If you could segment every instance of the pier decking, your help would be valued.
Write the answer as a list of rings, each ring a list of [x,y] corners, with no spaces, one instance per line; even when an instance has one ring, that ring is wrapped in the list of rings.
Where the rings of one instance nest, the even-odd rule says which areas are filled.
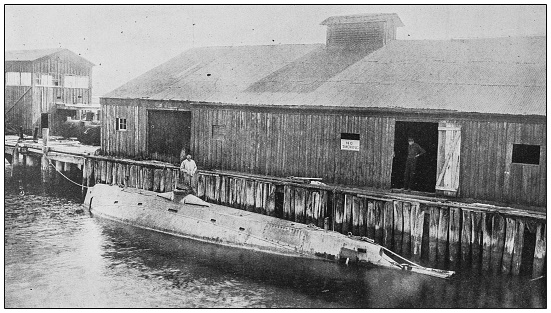
[[[380,244],[398,253],[431,266],[458,268],[470,267],[487,272],[518,275],[529,272],[534,278],[543,275],[546,256],[546,217],[545,208],[526,208],[501,205],[476,203],[413,193],[399,193],[386,190],[355,188],[349,186],[310,184],[295,178],[285,178],[215,170],[199,170],[193,182],[193,187],[197,195],[206,201],[306,224],[313,224],[322,228],[326,227],[345,234],[370,237]],[[12,160],[13,165],[30,167],[42,164],[43,173],[54,169],[61,173],[78,169],[78,182],[83,186],[92,186],[96,183],[119,184],[159,192],[171,191],[178,185],[180,178],[179,168],[172,164],[156,161],[133,160],[99,156],[99,147],[86,146],[71,140],[49,140],[45,146],[43,141],[20,140],[15,136],[5,136],[5,155]]]

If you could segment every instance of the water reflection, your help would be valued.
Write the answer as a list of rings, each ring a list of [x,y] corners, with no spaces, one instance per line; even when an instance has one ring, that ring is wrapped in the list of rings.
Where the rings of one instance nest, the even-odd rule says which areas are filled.
[[[31,184],[25,186],[26,194],[20,197],[17,184],[5,185],[5,306],[9,308],[20,307],[88,307],[121,308],[140,307],[155,308],[185,307],[234,308],[239,307],[348,308],[525,308],[546,306],[545,279],[532,282],[525,278],[512,278],[508,276],[480,276],[474,273],[460,272],[452,281],[411,273],[387,269],[346,266],[342,264],[285,257],[203,243],[136,228],[88,216],[80,204],[80,196],[69,198],[63,193],[68,190],[46,190]],[[76,188],[77,196],[81,189]]]

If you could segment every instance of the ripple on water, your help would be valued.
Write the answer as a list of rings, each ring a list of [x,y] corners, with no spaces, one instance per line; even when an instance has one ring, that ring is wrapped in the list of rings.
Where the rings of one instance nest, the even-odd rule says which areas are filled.
[[[530,283],[526,279],[490,278],[462,274],[455,280],[445,280],[387,269],[348,267],[332,263],[287,258],[200,243],[118,224],[77,213],[83,207],[77,199],[30,190],[22,197],[7,188],[5,194],[5,307],[10,308],[56,307],[87,308],[99,307],[108,308],[173,308],[177,307],[196,308],[273,308],[372,308],[491,307],[544,307],[546,303],[544,280]]]

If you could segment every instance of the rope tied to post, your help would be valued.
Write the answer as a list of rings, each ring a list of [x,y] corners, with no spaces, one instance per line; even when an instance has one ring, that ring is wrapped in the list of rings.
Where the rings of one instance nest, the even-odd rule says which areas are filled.
[[[52,160],[48,159],[48,162],[56,171],[57,172],[66,179],[72,183],[80,187],[87,188],[89,188],[88,187],[78,183],[72,180],[61,172],[62,171],[59,171],[51,161]]]

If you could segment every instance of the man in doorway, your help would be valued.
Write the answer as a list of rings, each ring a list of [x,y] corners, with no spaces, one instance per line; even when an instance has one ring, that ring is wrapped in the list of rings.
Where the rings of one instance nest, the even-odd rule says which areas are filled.
[[[184,185],[189,186],[187,187],[192,187],[192,179],[197,169],[196,163],[192,160],[191,155],[187,155],[186,159],[181,163],[180,169],[184,174]]]
[[[407,157],[405,170],[404,175],[404,188],[410,191],[415,173],[417,158],[422,155],[426,152],[421,146],[414,142],[414,138],[410,137],[408,139],[408,153]]]

